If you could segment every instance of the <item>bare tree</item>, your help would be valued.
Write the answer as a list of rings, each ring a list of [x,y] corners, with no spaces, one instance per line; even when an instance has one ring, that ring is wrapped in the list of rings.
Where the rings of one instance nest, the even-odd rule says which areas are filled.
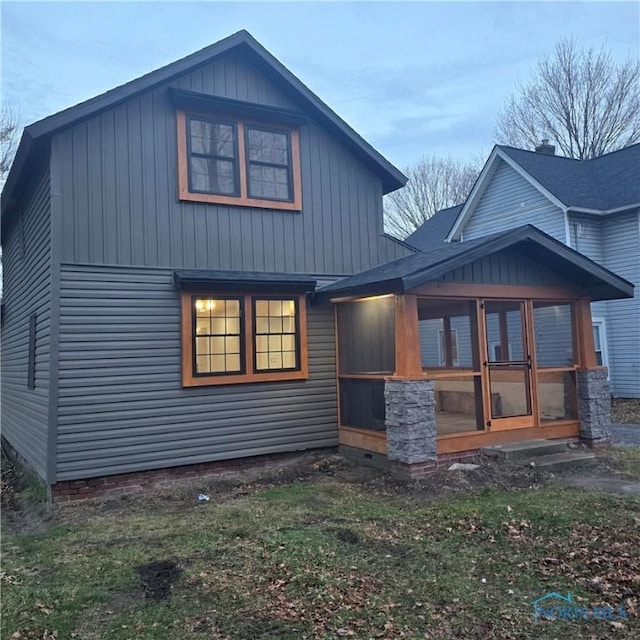
[[[437,211],[464,202],[480,172],[481,165],[476,159],[465,163],[449,157],[428,156],[423,158],[413,166],[404,170],[408,178],[407,186],[385,197],[385,221],[388,232],[396,237],[404,238],[420,226]]]
[[[558,43],[552,53],[538,63],[536,75],[527,83],[519,85],[517,93],[512,96],[498,116],[496,141],[523,148],[535,148],[544,138],[556,143],[564,156],[581,159],[592,158],[640,141],[640,61],[630,59],[617,65],[605,49],[579,48],[574,40],[565,40]]]
[[[20,120],[15,110],[3,104],[0,114],[0,189],[4,185],[16,152],[21,131]]]

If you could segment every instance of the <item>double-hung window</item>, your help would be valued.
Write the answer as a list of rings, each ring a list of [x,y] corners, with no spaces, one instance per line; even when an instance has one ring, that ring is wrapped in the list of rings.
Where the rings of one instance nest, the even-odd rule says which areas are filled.
[[[183,386],[195,386],[250,382],[306,379],[308,375],[305,295],[255,295],[244,293],[236,295],[182,292],[182,370]]]
[[[284,124],[261,123],[229,117],[177,111],[178,137],[178,157],[179,199],[186,200],[258,208],[301,210],[299,131],[296,126]]]

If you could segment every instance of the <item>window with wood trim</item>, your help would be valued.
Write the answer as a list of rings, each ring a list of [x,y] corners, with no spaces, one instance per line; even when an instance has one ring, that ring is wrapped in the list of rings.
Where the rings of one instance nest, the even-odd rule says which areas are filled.
[[[183,386],[194,386],[286,380],[307,379],[308,373],[305,295],[269,295],[197,293],[182,292],[182,374]]]
[[[185,200],[250,207],[293,210],[301,210],[300,149],[298,129],[290,125],[263,123],[231,118],[228,116],[177,111],[179,199]]]

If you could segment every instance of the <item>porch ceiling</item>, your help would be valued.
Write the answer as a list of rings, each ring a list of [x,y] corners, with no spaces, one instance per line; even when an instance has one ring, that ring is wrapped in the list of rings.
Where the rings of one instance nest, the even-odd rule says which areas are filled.
[[[461,243],[445,243],[429,251],[409,256],[354,275],[319,289],[315,295],[315,300],[319,302],[345,297],[378,295],[407,292],[425,283],[437,280],[445,274],[472,262],[509,248],[514,248],[533,261],[556,273],[593,300],[606,300],[634,297],[634,285],[605,268],[530,225],[525,225],[517,228]]]

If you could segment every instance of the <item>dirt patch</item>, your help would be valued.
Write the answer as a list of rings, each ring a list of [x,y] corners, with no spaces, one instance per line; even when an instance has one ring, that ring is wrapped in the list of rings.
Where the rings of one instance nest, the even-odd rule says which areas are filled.
[[[359,545],[361,542],[360,536],[355,532],[350,529],[346,528],[344,529],[334,529],[330,530],[335,536],[339,542],[350,545]]]
[[[632,399],[614,398],[612,401],[612,422],[622,424],[635,424],[640,425],[640,399]]]
[[[171,560],[164,560],[146,564],[136,568],[139,574],[145,598],[156,600],[162,600],[166,599],[170,596],[173,583],[180,577],[181,570],[175,562]]]

